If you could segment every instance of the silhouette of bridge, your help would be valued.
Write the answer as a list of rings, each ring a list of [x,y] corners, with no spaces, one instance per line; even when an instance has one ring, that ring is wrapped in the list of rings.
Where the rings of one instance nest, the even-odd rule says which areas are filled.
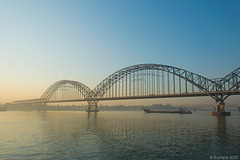
[[[87,101],[89,105],[87,111],[97,111],[97,104],[99,101],[112,100],[140,99],[153,98],[182,97],[205,96],[210,96],[218,103],[224,104],[224,102],[229,96],[240,94],[239,86],[240,87],[239,81],[240,79],[240,67],[222,78],[214,79],[210,79],[189,71],[176,67],[158,64],[140,64],[127,67],[115,72],[106,78],[92,90],[87,86],[79,82],[70,80],[64,80],[58,81],[51,85],[43,94],[40,98],[16,101],[13,103],[20,104],[42,104],[62,102],[72,102]],[[91,110],[92,106],[94,106],[95,110]]]

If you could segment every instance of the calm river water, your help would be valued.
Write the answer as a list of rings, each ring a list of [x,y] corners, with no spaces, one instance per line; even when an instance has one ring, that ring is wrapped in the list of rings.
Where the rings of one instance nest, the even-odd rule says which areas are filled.
[[[7,159],[11,160],[28,159],[81,159],[107,159],[111,160],[118,159],[192,159],[217,159],[221,158],[236,159],[240,159],[240,113],[236,112],[232,112],[232,116],[226,117],[220,117],[210,116],[210,112],[194,112],[190,115],[168,114],[148,114],[141,111],[101,111],[97,114],[93,113],[89,114],[79,111],[58,111],[36,112],[18,112],[9,111],[5,112],[0,112],[0,159]]]

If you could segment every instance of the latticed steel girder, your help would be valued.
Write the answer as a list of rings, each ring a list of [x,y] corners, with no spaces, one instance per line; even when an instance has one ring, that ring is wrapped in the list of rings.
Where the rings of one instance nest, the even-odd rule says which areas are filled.
[[[14,103],[19,104],[31,104],[38,103],[36,104],[44,103],[45,99],[44,99],[38,98],[40,99],[30,99],[26,100],[14,101]]]
[[[66,84],[70,84],[76,88],[79,92],[81,92],[85,99],[86,98],[91,98],[92,92],[92,90],[88,87],[85,85],[81,83],[76,81],[66,80],[63,80],[59,81],[53,84],[45,91],[41,97],[41,99],[44,99],[45,101],[49,101],[49,100],[52,96],[57,90],[59,88]]]
[[[194,73],[184,70],[180,68],[164,65],[156,64],[139,64],[141,65],[136,65],[124,68],[118,71],[117,71],[108,77],[103,80],[99,85],[97,85],[93,91],[94,95],[93,97],[102,97],[112,85],[116,83],[116,82],[124,77],[128,76],[128,75],[138,71],[149,70],[159,70],[170,73],[179,77],[187,81],[200,89],[205,92],[214,91],[220,91],[222,90],[222,86],[209,79]]]
[[[232,72],[230,73],[226,76],[217,82],[219,85],[224,86],[224,89],[229,91],[232,90],[238,90],[240,86],[239,84],[240,78],[240,67],[238,68]]]
[[[223,78],[219,80],[212,80],[192,72],[179,68],[171,66],[158,64],[138,64],[140,65],[135,65],[124,68],[115,72],[107,77],[92,90],[88,87],[80,82],[69,80],[63,80],[56,82],[49,87],[43,94],[40,99],[25,100],[21,101],[17,101],[15,102],[35,103],[33,102],[40,103],[47,103],[58,89],[64,85],[69,84],[79,91],[79,93],[83,95],[83,99],[71,99],[74,101],[84,101],[95,102],[96,99],[97,101],[101,99],[107,91],[109,91],[112,86],[121,80],[126,79],[126,81],[131,81],[131,75],[139,74],[144,77],[151,73],[155,71],[161,71],[167,74],[167,75],[172,74],[175,80],[175,75],[176,76],[183,80],[187,83],[187,82],[200,89],[204,94],[200,94],[192,93],[192,95],[198,95],[202,96],[205,95],[209,95],[217,101],[223,101],[232,94],[239,94],[240,78],[240,67],[235,70]],[[187,93],[187,88],[185,93],[175,93],[175,87],[174,89],[174,97],[179,95],[191,96],[191,93]],[[58,100],[59,102],[66,101],[72,101],[70,100]],[[139,95],[138,98],[143,97],[147,95]],[[167,82],[169,85],[169,77],[168,75]],[[110,99],[110,97],[105,97],[105,99]],[[238,91],[232,93],[230,91]],[[163,97],[168,95],[163,93],[164,95]],[[150,95],[150,97],[154,97],[154,95]],[[161,94],[156,96],[161,97]],[[174,88],[175,86],[175,81],[174,82]]]

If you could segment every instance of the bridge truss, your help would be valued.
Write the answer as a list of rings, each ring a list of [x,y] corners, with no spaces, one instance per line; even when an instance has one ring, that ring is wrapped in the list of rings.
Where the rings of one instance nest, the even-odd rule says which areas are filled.
[[[238,68],[221,79],[212,80],[192,72],[179,68],[171,66],[156,64],[140,64],[127,67],[115,72],[106,78],[92,90],[88,87],[80,82],[68,80],[61,80],[51,85],[43,94],[40,99],[35,99],[16,101],[14,103],[45,103],[68,102],[87,101],[90,107],[92,105],[97,106],[98,101],[107,100],[138,99],[151,98],[183,97],[202,96],[210,96],[217,102],[223,102],[231,95],[240,94],[239,86],[240,87],[239,81],[240,79],[240,68]]]

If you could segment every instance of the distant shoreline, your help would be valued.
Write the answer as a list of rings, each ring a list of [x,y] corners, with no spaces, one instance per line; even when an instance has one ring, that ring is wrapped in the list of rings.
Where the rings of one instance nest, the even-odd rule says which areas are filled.
[[[46,106],[44,109],[44,106],[39,107],[38,105],[26,105],[6,104],[0,106],[0,111],[38,111],[40,108],[40,110],[53,111],[86,111],[87,107],[88,106],[74,106],[76,105],[68,106]],[[98,106],[99,110],[104,111],[142,111],[144,107],[147,108],[154,110],[177,110],[182,107],[170,106],[172,105],[153,104],[155,105],[147,106],[136,106],[126,106],[122,105],[110,106],[101,106],[103,105]],[[181,108],[186,108],[191,111],[212,111],[214,106],[210,107],[183,107]],[[238,108],[236,107],[226,107],[227,110],[232,111],[238,110]]]

